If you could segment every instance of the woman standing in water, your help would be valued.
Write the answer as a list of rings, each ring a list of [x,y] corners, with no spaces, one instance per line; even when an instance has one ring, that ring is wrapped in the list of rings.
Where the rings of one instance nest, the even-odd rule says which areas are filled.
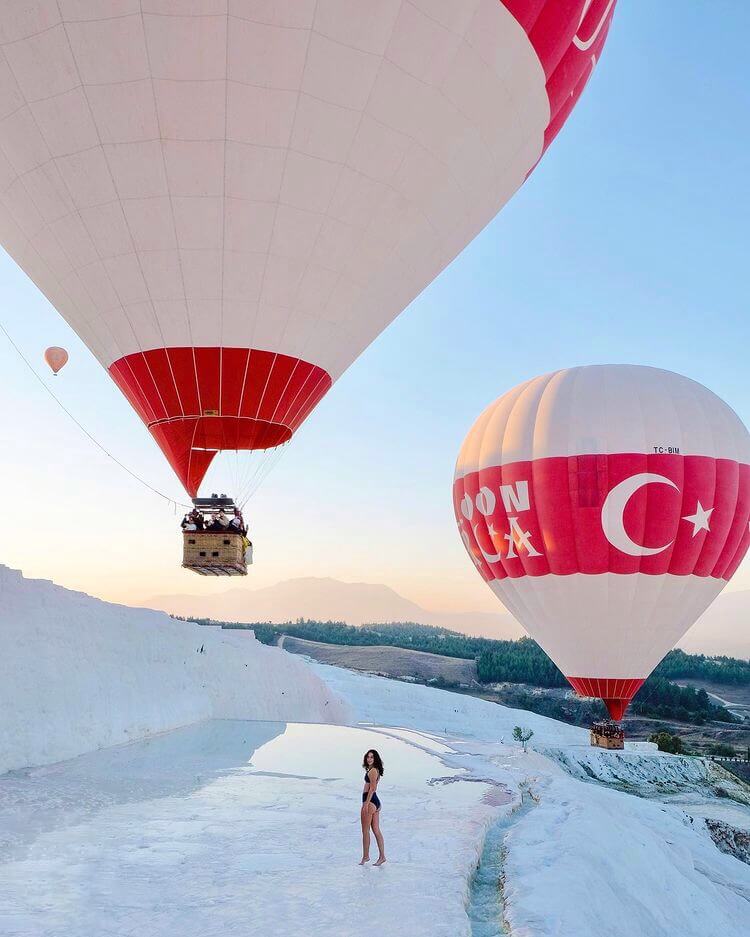
[[[370,831],[374,833],[380,855],[374,865],[379,866],[386,862],[383,837],[380,830],[379,819],[381,803],[376,791],[380,778],[384,775],[383,762],[377,750],[371,749],[365,753],[362,765],[365,769],[364,781],[365,785],[362,796],[361,820],[363,840],[363,855],[359,864],[363,865],[369,861]]]

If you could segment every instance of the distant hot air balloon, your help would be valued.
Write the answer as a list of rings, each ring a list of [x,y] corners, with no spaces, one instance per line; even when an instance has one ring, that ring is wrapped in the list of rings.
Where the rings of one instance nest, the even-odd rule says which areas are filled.
[[[165,4],[160,0],[50,3],[39,0],[3,8],[0,82],[0,241],[62,314],[109,372],[151,432],[190,495],[194,495],[218,450],[264,450],[287,441],[343,371],[497,213],[528,176],[571,111],[602,52],[615,0],[416,0],[406,3],[359,0],[256,0]]]
[[[44,351],[44,359],[46,363],[52,371],[54,376],[65,366],[69,358],[68,353],[64,348],[57,346],[51,346]]]
[[[500,397],[481,414],[463,443],[455,471],[454,506],[462,540],[481,575],[504,604],[583,695],[602,697],[614,719],[619,719],[646,677],[726,585],[750,546],[750,434],[733,410],[705,387],[675,373],[647,367],[616,365],[571,368],[529,380]]]

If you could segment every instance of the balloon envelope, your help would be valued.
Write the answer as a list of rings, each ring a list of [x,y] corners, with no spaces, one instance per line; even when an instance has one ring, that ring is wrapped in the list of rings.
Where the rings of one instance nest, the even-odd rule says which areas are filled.
[[[44,351],[44,359],[55,375],[65,366],[69,358],[68,353],[64,348],[57,346],[51,346]]]
[[[525,382],[499,398],[482,413],[467,436],[459,454],[454,485],[454,507],[461,537],[478,571],[507,608],[547,652],[579,693],[604,699],[613,718],[619,718],[645,678],[725,586],[750,546],[750,435],[734,411],[702,385],[674,373],[647,367],[617,365],[571,368]]]
[[[288,440],[333,383],[370,342],[489,222],[529,174],[575,104],[602,51],[614,7],[614,0],[487,0],[388,2],[341,0],[216,3],[164,4],[163,0],[59,4],[37,1],[4,8],[1,37],[7,65],[0,74],[0,240],[96,355],[148,427],[188,491],[194,494],[217,450],[270,448]]]

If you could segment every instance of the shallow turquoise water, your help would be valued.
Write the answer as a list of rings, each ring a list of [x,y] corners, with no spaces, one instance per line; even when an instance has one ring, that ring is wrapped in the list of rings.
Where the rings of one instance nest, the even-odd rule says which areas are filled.
[[[470,920],[472,937],[497,937],[511,932],[503,924],[503,846],[506,833],[531,807],[531,803],[526,803],[502,817],[490,826],[485,837],[482,852],[478,866],[470,881],[470,899],[467,911]]]

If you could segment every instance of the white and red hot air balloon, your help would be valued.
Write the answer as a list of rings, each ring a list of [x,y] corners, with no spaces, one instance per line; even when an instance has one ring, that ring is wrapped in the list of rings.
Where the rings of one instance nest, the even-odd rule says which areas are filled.
[[[67,350],[58,346],[49,346],[44,353],[44,360],[51,370],[55,377],[69,360],[69,356]]]
[[[615,0],[226,0],[196,0],[183,4],[154,0],[30,0],[4,6],[0,23],[0,241],[91,349],[137,411],[190,494],[194,495],[219,450],[267,449],[286,441],[355,358],[500,210],[532,170],[576,103],[602,51]]]
[[[458,458],[454,486],[454,506],[461,537],[480,574],[503,603],[560,668],[574,688],[584,695],[602,697],[612,717],[618,720],[647,676],[727,584],[750,546],[750,434],[733,410],[705,387],[679,374],[648,367],[615,365],[572,368],[551,373],[521,384],[496,400],[481,414],[464,441]]]

